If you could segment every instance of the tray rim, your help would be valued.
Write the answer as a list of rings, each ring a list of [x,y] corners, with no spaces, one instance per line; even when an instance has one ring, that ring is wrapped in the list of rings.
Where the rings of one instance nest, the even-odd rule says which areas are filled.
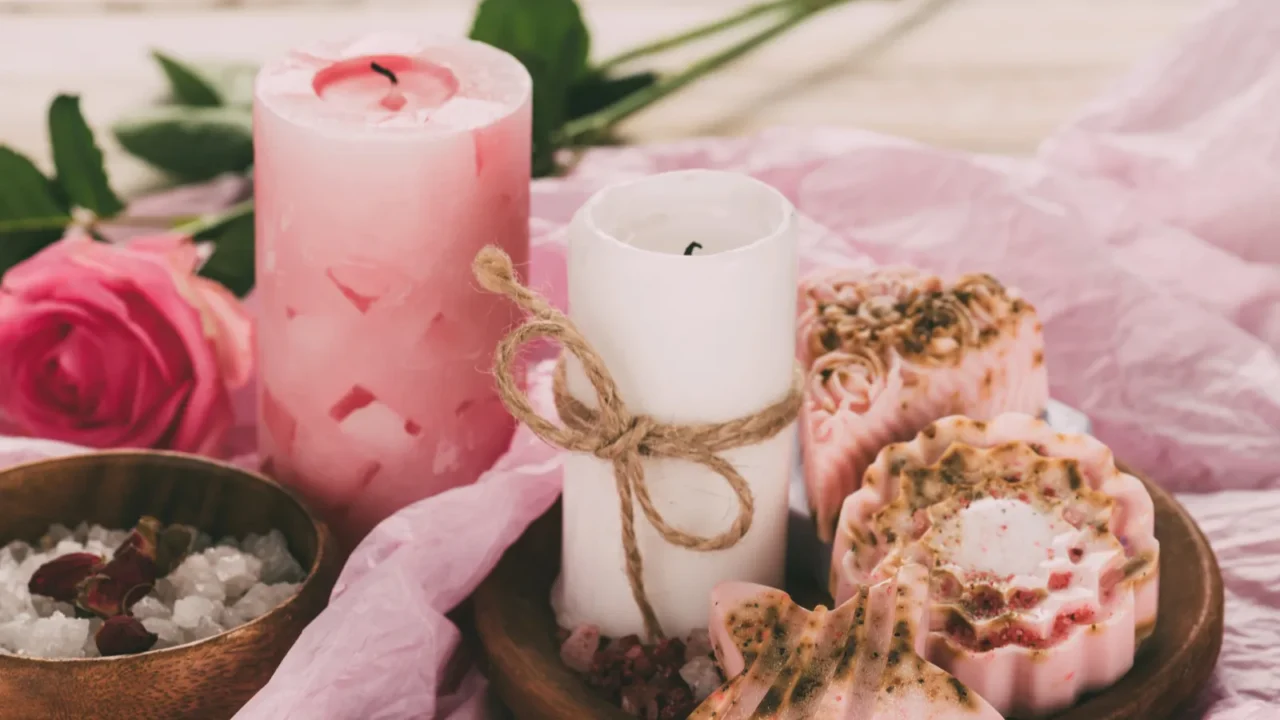
[[[475,623],[494,688],[516,718],[523,720],[549,720],[568,717],[630,720],[630,716],[596,695],[577,674],[561,664],[554,635],[555,620],[547,593],[528,593],[528,576],[535,571],[530,559],[552,564],[551,579],[558,572],[561,504],[559,500],[529,527],[508,550],[474,595]],[[1142,474],[1118,462],[1120,469],[1139,478],[1152,496],[1157,516],[1156,536],[1161,543],[1161,607],[1153,639],[1160,635],[1168,611],[1164,606],[1169,569],[1175,561],[1184,568],[1180,575],[1200,578],[1202,602],[1190,609],[1192,634],[1180,639],[1142,685],[1126,689],[1124,677],[1109,689],[1087,696],[1071,708],[1048,717],[1058,720],[1162,720],[1195,701],[1215,669],[1224,634],[1224,589],[1217,559],[1201,528],[1173,495]],[[1153,643],[1149,640],[1138,656],[1135,666],[1152,661]],[[1174,548],[1169,545],[1175,534],[1185,546]],[[1167,526],[1170,519],[1182,525],[1181,530]],[[1186,550],[1195,561],[1188,567]]]

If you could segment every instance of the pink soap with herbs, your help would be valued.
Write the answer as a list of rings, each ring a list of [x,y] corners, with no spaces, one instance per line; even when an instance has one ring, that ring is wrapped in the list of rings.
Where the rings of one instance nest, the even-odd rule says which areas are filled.
[[[1031,303],[987,274],[964,275],[952,283],[911,268],[890,268],[869,272],[838,268],[819,271],[801,282],[797,356],[807,370],[806,394],[800,420],[807,492],[820,539],[830,543],[842,501],[857,488],[877,452],[887,444],[909,439],[928,423],[954,413],[983,419],[1011,411],[1039,415],[1049,400],[1042,326]]]
[[[492,350],[516,317],[505,300],[479,290],[466,268],[485,244],[500,245],[522,269],[528,258],[531,79],[518,60],[488,45],[462,40],[426,41],[394,34],[376,34],[299,49],[265,65],[256,81],[254,114],[258,347],[260,363],[260,443],[267,470],[315,503],[350,545],[390,513],[411,502],[475,480],[506,448],[515,425],[498,400],[490,372]]]
[[[832,591],[838,602],[857,595],[864,587],[896,576],[902,567],[931,567],[930,626],[924,657],[949,671],[1006,716],[1027,717],[1052,713],[1072,705],[1082,694],[1106,688],[1131,670],[1137,646],[1154,631],[1158,600],[1159,544],[1154,535],[1154,503],[1140,479],[1119,470],[1109,448],[1090,436],[1058,433],[1040,419],[1010,412],[986,422],[955,416],[928,425],[911,441],[887,446],[868,470],[861,488],[844,502],[833,556]]]
[[[715,656],[729,682],[711,694],[691,716],[690,720],[948,720],[1001,720],[990,704],[951,675],[923,658],[929,631],[929,572],[925,567],[915,565],[903,567],[895,576],[862,588],[831,611],[822,605],[810,611],[795,604],[785,592],[764,586],[738,582],[719,585],[712,596],[710,635]]]

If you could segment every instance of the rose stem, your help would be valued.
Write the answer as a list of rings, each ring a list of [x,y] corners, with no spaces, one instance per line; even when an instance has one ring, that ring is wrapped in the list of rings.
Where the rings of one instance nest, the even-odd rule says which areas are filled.
[[[673,36],[644,44],[601,62],[595,69],[602,74],[630,61],[660,53],[670,49],[726,31],[757,17],[795,4],[797,0],[776,0],[749,6],[729,16],[698,27],[692,28]]]
[[[779,22],[723,50],[695,63],[685,71],[662,80],[644,89],[627,96],[609,107],[566,124],[560,131],[557,145],[562,147],[578,144],[589,138],[601,135],[624,119],[706,75],[739,58],[804,21],[818,12],[852,0],[804,0],[793,4],[794,9]]]

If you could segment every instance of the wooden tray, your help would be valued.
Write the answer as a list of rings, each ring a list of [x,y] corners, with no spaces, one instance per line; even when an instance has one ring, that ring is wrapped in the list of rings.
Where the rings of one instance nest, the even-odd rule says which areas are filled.
[[[1164,720],[1195,697],[1211,675],[1221,647],[1223,631],[1223,588],[1218,565],[1205,537],[1182,506],[1170,494],[1143,477],[1156,507],[1156,535],[1161,544],[1159,613],[1154,634],[1143,647],[1132,670],[1118,683],[1053,717],[1057,720]],[[561,509],[559,502],[528,529],[479,588],[474,598],[476,627],[489,662],[491,681],[518,720],[587,720],[627,720],[631,717],[598,697],[581,678],[560,662],[555,620],[549,601],[550,589],[559,569]],[[787,587],[799,603],[830,602],[810,581],[798,580]]]

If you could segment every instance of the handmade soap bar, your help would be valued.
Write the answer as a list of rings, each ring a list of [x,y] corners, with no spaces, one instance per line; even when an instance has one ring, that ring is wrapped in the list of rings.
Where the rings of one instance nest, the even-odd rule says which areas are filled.
[[[795,383],[793,347],[796,313],[797,253],[792,205],[776,190],[750,177],[724,172],[686,171],[656,175],[606,188],[581,207],[570,227],[568,243],[569,315],[608,370],[628,411],[666,423],[718,423],[749,416],[785,398]],[[731,548],[707,552],[670,545],[637,508],[635,528],[646,593],[666,634],[679,638],[707,624],[707,600],[717,583],[731,579],[776,584],[783,580],[789,478],[794,448],[794,432],[784,431],[764,442],[719,453],[744,477],[754,499],[750,530]],[[614,464],[589,454],[571,454],[564,463],[562,573],[552,597],[562,628],[595,625],[607,636],[645,635],[644,622],[626,572]],[[655,507],[670,526],[708,538],[727,531],[739,512],[738,500],[724,478],[706,467],[685,460],[643,460],[645,479]],[[568,389],[581,402],[597,407],[596,395],[576,358],[568,358]]]
[[[460,40],[425,41],[394,34],[378,34],[297,50],[266,64],[257,79],[254,118],[258,332],[260,367],[260,447],[271,472],[316,504],[349,546],[390,513],[416,500],[474,480],[506,449],[515,424],[498,400],[490,370],[493,347],[515,320],[506,299],[482,292],[465,270],[483,245],[498,244],[522,267],[528,256],[531,80],[518,60],[488,45]]]
[[[906,566],[896,576],[865,588],[833,610],[820,606],[811,612],[797,605],[782,590],[742,583],[728,583],[717,588],[713,599],[711,635],[715,655],[729,682],[710,696],[691,716],[689,720],[755,720],[762,717],[785,720],[1000,720],[1000,716],[983,698],[922,657],[929,625],[928,607],[929,573],[923,566]]]
[[[840,269],[824,271],[805,279],[801,287],[798,356],[808,370],[807,391],[800,421],[807,491],[821,540],[831,541],[841,501],[859,485],[866,468],[885,444],[908,439],[931,421],[956,413],[985,420],[1007,410],[1039,415],[1049,402],[1042,327],[1032,306],[988,275],[966,275],[951,284],[908,267],[866,273]]]
[[[848,498],[841,513],[832,569],[832,589],[837,601],[856,595],[864,585],[895,576],[901,567],[924,564],[932,568],[931,613],[934,621],[924,656],[952,673],[1004,714],[1037,715],[1066,708],[1081,695],[1111,685],[1132,667],[1136,646],[1153,632],[1157,614],[1159,545],[1154,536],[1154,504],[1140,480],[1117,469],[1111,451],[1092,437],[1059,433],[1037,418],[1009,412],[986,422],[953,416],[928,425],[913,441],[887,446],[868,470],[862,487]]]

